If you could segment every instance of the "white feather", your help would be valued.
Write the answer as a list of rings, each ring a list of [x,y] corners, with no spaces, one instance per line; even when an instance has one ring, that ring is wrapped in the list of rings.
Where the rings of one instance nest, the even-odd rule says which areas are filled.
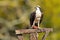
[[[41,17],[41,12],[39,8],[37,7],[36,13],[36,17]]]
[[[39,8],[40,7],[37,7],[36,12],[36,16],[37,20],[40,20],[41,14],[42,14]]]

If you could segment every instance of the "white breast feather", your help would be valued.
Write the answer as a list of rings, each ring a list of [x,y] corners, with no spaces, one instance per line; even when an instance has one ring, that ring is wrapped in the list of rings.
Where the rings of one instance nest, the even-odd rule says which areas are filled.
[[[41,11],[40,10],[36,10],[36,17],[41,17]]]

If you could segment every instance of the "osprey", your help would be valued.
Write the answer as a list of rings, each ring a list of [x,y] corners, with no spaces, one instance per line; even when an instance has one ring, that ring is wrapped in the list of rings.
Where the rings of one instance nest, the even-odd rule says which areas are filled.
[[[40,6],[37,6],[35,11],[31,13],[30,18],[30,26],[31,24],[32,28],[36,28],[34,29],[39,28],[40,28],[39,25],[41,23],[43,16],[42,10],[41,10]]]

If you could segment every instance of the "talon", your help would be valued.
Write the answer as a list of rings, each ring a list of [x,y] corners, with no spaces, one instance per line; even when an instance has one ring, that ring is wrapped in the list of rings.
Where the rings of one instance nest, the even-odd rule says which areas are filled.
[[[38,27],[38,29],[43,29],[40,27]]]

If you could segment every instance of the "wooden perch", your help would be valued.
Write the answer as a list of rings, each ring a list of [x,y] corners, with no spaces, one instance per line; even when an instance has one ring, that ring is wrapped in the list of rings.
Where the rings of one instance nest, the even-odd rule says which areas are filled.
[[[38,40],[37,33],[30,33],[30,40]]]
[[[31,33],[37,32],[37,33],[49,31],[49,32],[54,30],[51,28],[44,28],[42,29],[25,29],[15,30],[16,34],[20,34]]]
[[[30,40],[38,40],[37,35],[37,33],[45,32],[45,33],[42,38],[42,40],[45,40],[49,33],[50,32],[54,31],[53,30],[52,28],[44,28],[40,29],[25,29],[15,30],[15,31],[17,35],[19,40],[23,40],[22,36],[23,37],[22,35],[25,34],[30,34]],[[20,37],[19,38],[19,36],[20,36]]]

